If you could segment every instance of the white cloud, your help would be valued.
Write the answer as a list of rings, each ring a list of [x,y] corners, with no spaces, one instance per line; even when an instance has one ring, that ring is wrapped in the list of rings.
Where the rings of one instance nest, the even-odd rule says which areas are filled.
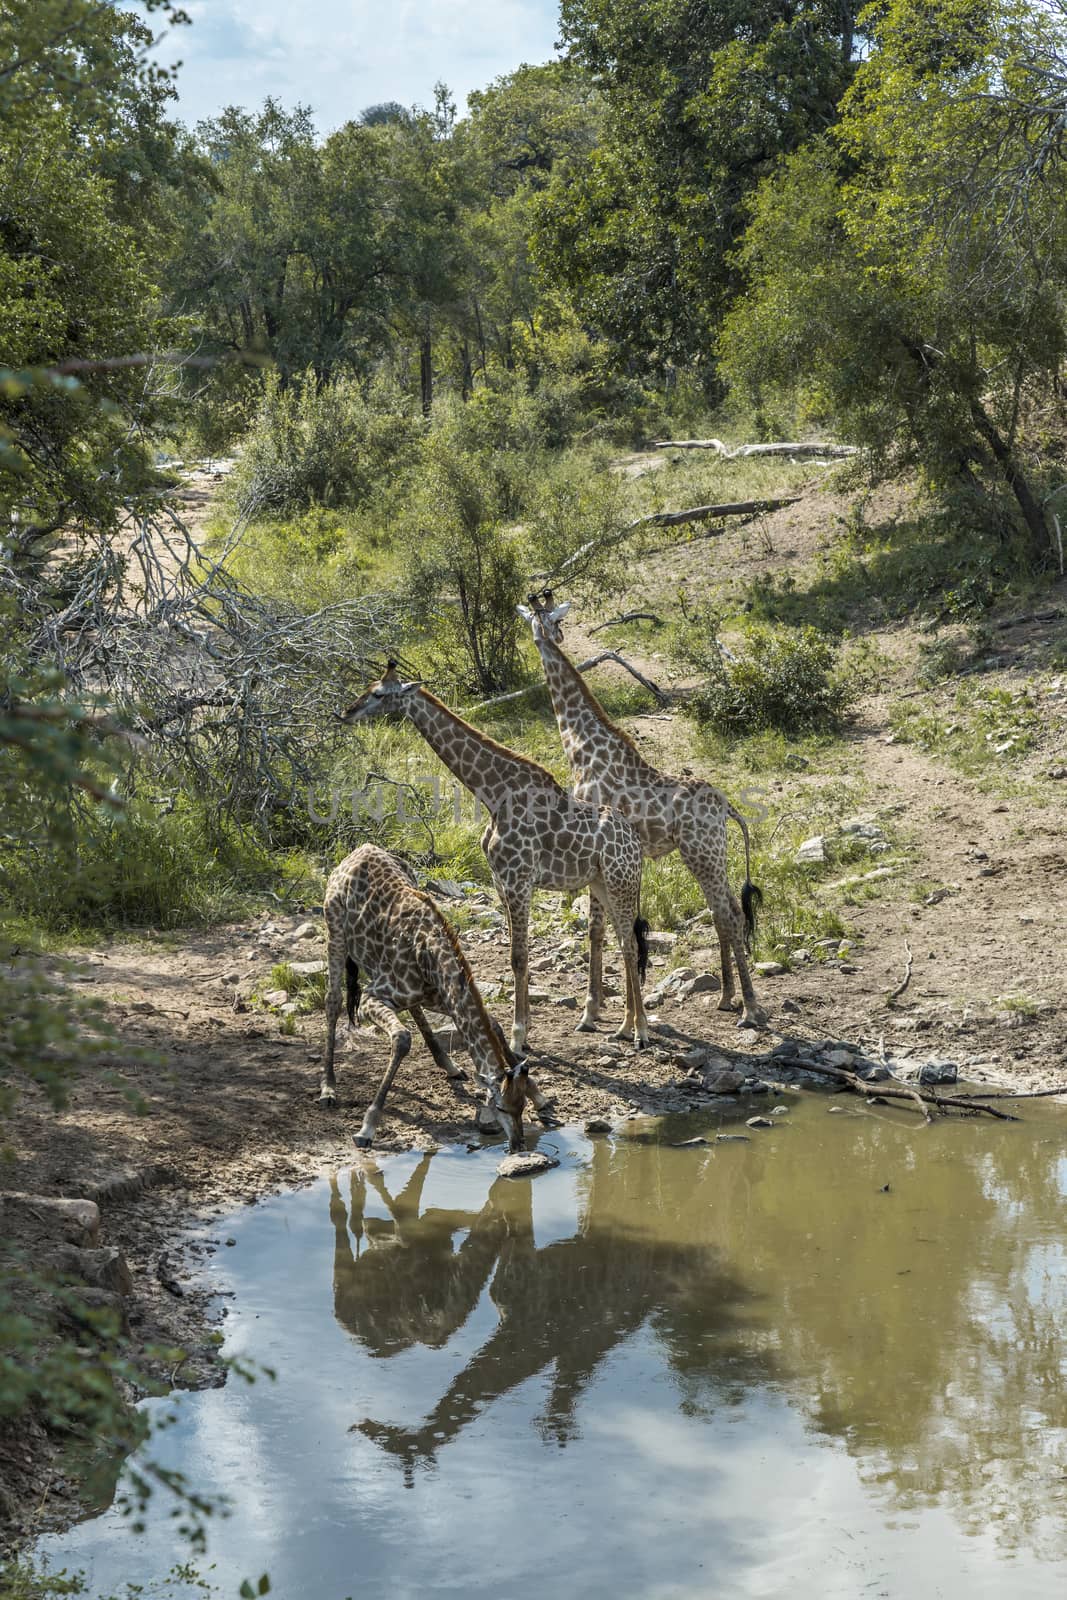
[[[159,48],[162,60],[180,59],[178,115],[189,124],[214,115],[227,103],[254,107],[270,94],[286,105],[309,104],[323,133],[341,124],[372,103],[393,100],[406,104],[431,104],[434,82],[446,81],[462,111],[468,93],[523,63],[543,61],[553,55],[558,29],[556,0],[398,0],[389,6],[369,0],[323,0],[304,8],[288,0],[185,0],[194,25],[172,31]]]

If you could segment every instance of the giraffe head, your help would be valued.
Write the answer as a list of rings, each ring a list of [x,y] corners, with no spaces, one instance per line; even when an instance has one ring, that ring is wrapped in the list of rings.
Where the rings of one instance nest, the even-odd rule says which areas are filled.
[[[559,645],[563,638],[562,621],[571,608],[571,602],[556,604],[551,590],[546,589],[538,593],[531,593],[527,598],[527,605],[517,605],[518,614],[531,623],[535,641],[542,635],[551,643]]]
[[[384,715],[403,715],[412,698],[422,686],[418,680],[406,681],[400,678],[397,661],[390,659],[382,677],[369,685],[354,703],[341,714],[341,721],[347,724],[354,724]]]

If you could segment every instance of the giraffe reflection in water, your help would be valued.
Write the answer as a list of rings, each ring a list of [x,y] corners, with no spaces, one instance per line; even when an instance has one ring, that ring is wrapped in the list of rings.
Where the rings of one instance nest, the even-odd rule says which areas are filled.
[[[439,1451],[495,1400],[548,1368],[554,1368],[550,1393],[537,1426],[543,1437],[563,1445],[577,1434],[576,1405],[609,1352],[648,1321],[655,1328],[679,1373],[692,1369],[693,1325],[699,1322],[704,1348],[720,1340],[731,1348],[725,1365],[741,1387],[768,1379],[765,1357],[744,1354],[734,1319],[744,1293],[727,1276],[714,1246],[666,1240],[648,1217],[655,1205],[632,1167],[605,1143],[593,1148],[576,1235],[538,1249],[534,1241],[531,1183],[497,1179],[477,1212],[419,1207],[433,1155],[426,1154],[395,1198],[388,1193],[380,1171],[369,1157],[353,1170],[348,1218],[336,1179],[331,1182],[331,1218],[335,1229],[334,1303],[336,1319],[374,1356],[388,1357],[419,1344],[440,1348],[465,1324],[487,1286],[500,1319],[497,1329],[452,1381],[422,1425],[410,1429],[365,1418],[355,1427],[401,1460],[409,1485],[417,1463],[433,1464]],[[380,1196],[390,1220],[365,1216],[367,1186]]]

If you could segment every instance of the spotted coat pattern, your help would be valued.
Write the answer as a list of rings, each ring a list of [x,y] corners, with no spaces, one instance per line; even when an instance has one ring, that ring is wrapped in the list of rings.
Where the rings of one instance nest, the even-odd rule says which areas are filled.
[[[613,723],[562,648],[562,618],[570,606],[555,606],[548,593],[531,597],[520,612],[531,624],[578,797],[596,803],[607,802],[628,818],[640,835],[648,857],[656,860],[676,850],[699,884],[712,914],[720,948],[721,978],[720,1010],[734,1010],[734,962],[742,989],[743,1009],[739,1025],[765,1026],[766,1017],[755,996],[747,958],[746,921],[751,928],[751,909],[760,896],[748,877],[749,837],[746,821],[718,789],[698,778],[678,778],[662,773],[642,756],[628,736]],[[727,820],[736,821],[743,834],[746,855],[745,910],[730,888],[727,870]]]
[[[638,925],[643,850],[637,833],[626,819],[608,806],[586,803],[565,790],[544,767],[508,749],[471,726],[416,682],[402,682],[392,664],[382,679],[370,685],[342,718],[351,725],[382,715],[405,715],[464,786],[482,803],[490,818],[481,842],[507,917],[515,985],[512,1049],[523,1050],[529,1030],[529,918],[533,888],[590,892],[590,948],[588,992],[579,1030],[594,1031],[603,1005],[602,963],[605,919],[610,918],[623,953],[626,976],[626,1011],[618,1036],[631,1035],[639,1048],[649,1041],[641,990],[643,960]]]

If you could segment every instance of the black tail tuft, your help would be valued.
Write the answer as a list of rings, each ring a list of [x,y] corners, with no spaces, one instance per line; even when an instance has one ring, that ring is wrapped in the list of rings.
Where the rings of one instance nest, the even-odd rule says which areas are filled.
[[[746,946],[750,948],[756,929],[757,915],[763,900],[762,890],[746,878],[741,893],[741,902],[746,928]]]
[[[349,1022],[354,1025],[355,1021],[355,1015],[361,996],[361,992],[358,967],[350,956],[346,956],[345,970],[346,986],[346,1008]]]
[[[648,947],[647,936],[650,930],[650,925],[647,920],[639,916],[634,922],[634,932],[637,945],[638,969],[640,979],[643,984],[646,976],[648,961]]]

